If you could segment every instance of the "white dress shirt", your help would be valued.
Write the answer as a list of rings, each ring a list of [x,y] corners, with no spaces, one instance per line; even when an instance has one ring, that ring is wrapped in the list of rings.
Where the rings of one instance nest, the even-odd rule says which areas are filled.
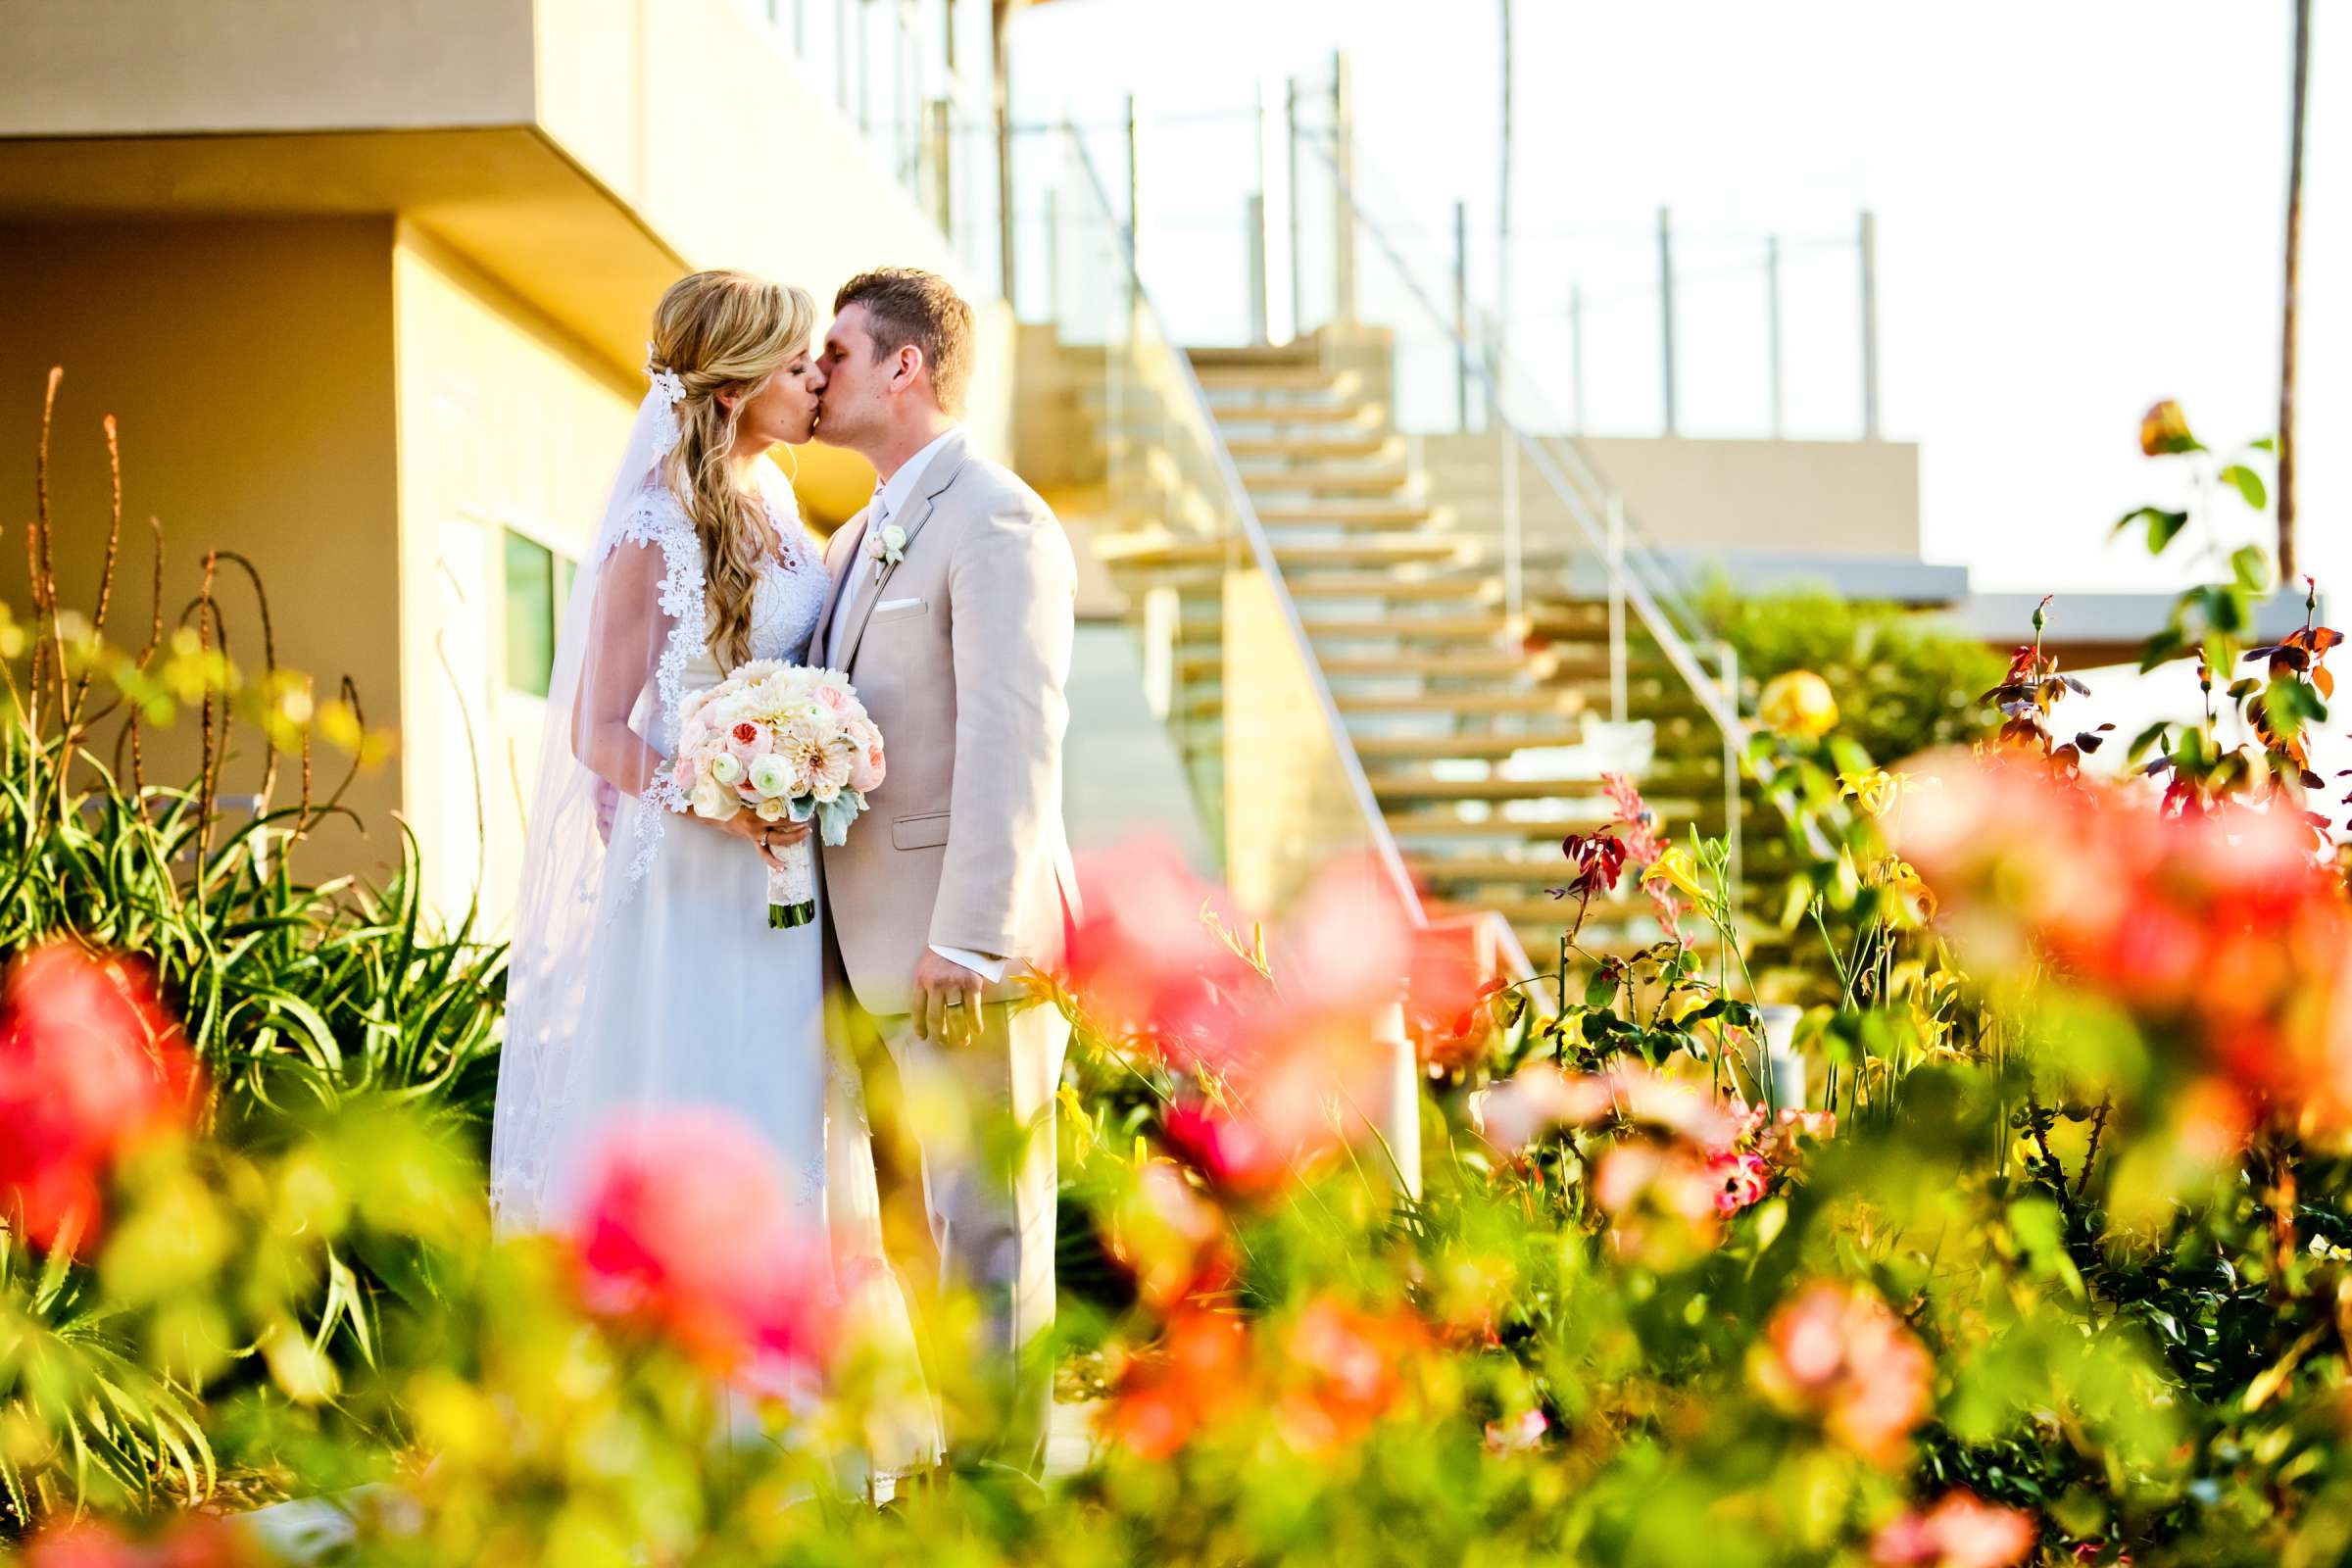
[[[952,426],[905,462],[878,488],[869,509],[864,533],[858,545],[861,558],[850,567],[832,626],[828,627],[827,666],[840,669],[844,639],[858,606],[882,571],[882,560],[864,555],[867,540],[878,538],[883,527],[904,511],[912,490],[931,459],[956,429]],[[932,943],[930,951],[976,973],[991,984],[1001,982],[1006,968],[1006,959]]]

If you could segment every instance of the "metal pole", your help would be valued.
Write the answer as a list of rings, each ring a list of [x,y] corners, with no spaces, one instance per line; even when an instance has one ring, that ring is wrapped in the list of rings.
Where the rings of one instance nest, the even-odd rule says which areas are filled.
[[[1267,280],[1266,198],[1261,190],[1245,198],[1246,217],[1245,223],[1248,250],[1247,282],[1251,343],[1262,345],[1270,342],[1269,306]]]
[[[930,106],[934,208],[936,221],[953,246],[955,239],[953,190],[951,159],[953,100],[942,95],[932,100]]]
[[[1141,268],[1140,198],[1141,184],[1139,112],[1137,96],[1129,92],[1125,105],[1125,133],[1127,156],[1127,220],[1130,249],[1135,259],[1134,265],[1139,276]]]
[[[835,55],[837,107],[846,115],[852,102],[851,85],[851,0],[836,0],[836,13],[833,42]]]
[[[1673,264],[1670,210],[1661,206],[1657,220],[1657,238],[1659,272],[1664,434],[1671,436],[1677,434],[1679,425],[1676,369],[1676,333]]]
[[[1494,323],[1510,320],[1510,238],[1514,151],[1513,0],[1500,0],[1499,24],[1500,61],[1499,154],[1496,221],[1495,292],[1490,318]],[[1505,366],[1491,344],[1499,342],[1498,336],[1491,342],[1488,358],[1492,382],[1490,396],[1498,406],[1503,401]]]
[[[1785,433],[1784,360],[1780,240],[1775,233],[1766,238],[1766,270],[1770,413],[1770,428],[1773,438],[1780,439]]]
[[[1624,557],[1626,526],[1622,497],[1613,491],[1608,494],[1605,507],[1608,588],[1609,685],[1612,721],[1621,727],[1628,722],[1627,631],[1627,601]]]
[[[1581,283],[1572,283],[1570,289],[1569,318],[1572,407],[1575,430],[1581,435],[1587,427],[1587,413],[1585,391],[1583,306]]]
[[[1017,238],[1013,172],[1013,139],[1009,103],[1009,20],[1011,7],[1007,0],[994,0],[992,7],[993,71],[991,89],[996,125],[998,220],[1002,295],[1006,301],[1017,301],[1016,284]]]
[[[1351,196],[1353,180],[1352,143],[1353,139],[1351,75],[1348,56],[1343,50],[1334,55],[1334,161],[1338,176],[1335,180],[1334,274],[1335,278],[1334,319],[1345,324],[1354,323],[1356,303],[1355,229]]]
[[[1881,438],[1875,214],[1867,210],[1861,214],[1859,236],[1861,284],[1864,437],[1870,441]]]
[[[1521,458],[1516,445],[1516,433],[1505,420],[1496,420],[1494,425],[1499,438],[1498,449],[1501,466],[1504,565],[1504,590],[1506,616],[1516,629],[1522,620],[1525,608],[1524,577],[1524,530],[1520,476]]]
[[[1302,205],[1300,199],[1301,90],[1296,77],[1287,81],[1286,106],[1288,221],[1290,242],[1290,289],[1292,305],[1292,332],[1295,337],[1304,330],[1306,309],[1301,253],[1302,227]]]
[[[792,13],[792,34],[796,59],[806,62],[807,54],[807,0],[793,0]]]
[[[872,131],[871,119],[871,76],[869,55],[867,0],[858,0],[855,32],[858,116],[861,133],[870,139]]]
[[[1722,733],[1729,883],[1735,898],[1741,897],[1743,878],[1742,829],[1743,794],[1741,789],[1740,749],[1734,728],[1724,727]],[[1738,657],[1734,647],[1728,641],[1719,645],[1722,690],[1726,710],[1736,715],[1739,711],[1740,676]]]
[[[1059,210],[1059,186],[1050,184],[1045,191],[1045,270],[1047,297],[1047,320],[1059,324],[1061,318],[1061,229]]]
[[[1453,270],[1454,329],[1457,340],[1457,431],[1466,433],[1470,429],[1471,370],[1470,324],[1468,311],[1468,281],[1467,211],[1465,202],[1457,200],[1454,205],[1453,220],[1454,262]]]
[[[1272,220],[1271,201],[1274,188],[1274,151],[1271,143],[1270,101],[1264,76],[1257,80],[1253,123],[1257,176],[1255,203],[1250,215],[1250,233],[1254,253],[1250,268],[1250,292],[1257,323],[1257,342],[1269,343],[1275,340],[1271,311]]]

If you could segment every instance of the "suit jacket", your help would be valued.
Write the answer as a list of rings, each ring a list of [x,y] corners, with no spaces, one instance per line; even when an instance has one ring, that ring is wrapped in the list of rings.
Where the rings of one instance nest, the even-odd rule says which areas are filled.
[[[874,578],[865,548],[868,513],[861,513],[836,533],[825,554],[831,582],[808,658],[823,660],[836,616],[847,616],[839,662],[883,735],[887,774],[843,845],[822,850],[826,898],[842,966],[859,1005],[883,1017],[908,1011],[912,971],[932,943],[1012,958],[996,997],[1008,996],[1026,961],[1049,962],[1061,949],[1065,898],[1074,907],[1075,888],[1061,813],[1067,680],[1074,633],[1075,560],[1058,521],[1038,496],[1004,467],[971,453],[957,430],[931,456],[895,523],[905,532],[903,558]]]

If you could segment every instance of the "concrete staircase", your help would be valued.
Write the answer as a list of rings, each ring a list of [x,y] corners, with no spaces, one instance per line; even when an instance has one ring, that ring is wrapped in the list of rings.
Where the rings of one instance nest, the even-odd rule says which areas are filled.
[[[1529,557],[1530,613],[1508,614],[1497,543],[1462,532],[1446,507],[1434,506],[1371,372],[1331,367],[1315,342],[1277,348],[1195,349],[1191,356],[1382,810],[1411,867],[1438,903],[1504,914],[1540,965],[1551,955],[1570,909],[1544,893],[1566,879],[1559,839],[1612,819],[1597,774],[1613,766],[1636,776],[1666,830],[1720,832],[1725,809],[1720,738],[1697,702],[1654,650],[1639,643],[1629,663],[1627,726],[1611,724],[1606,603],[1534,594],[1535,583],[1565,583],[1564,559]],[[1214,764],[1225,676],[1217,593],[1230,546],[1152,526],[1098,538],[1097,549],[1126,592],[1173,592],[1171,717],[1193,762]],[[1649,907],[1630,882],[1618,898],[1590,911],[1580,943],[1594,952],[1631,952],[1661,934]]]

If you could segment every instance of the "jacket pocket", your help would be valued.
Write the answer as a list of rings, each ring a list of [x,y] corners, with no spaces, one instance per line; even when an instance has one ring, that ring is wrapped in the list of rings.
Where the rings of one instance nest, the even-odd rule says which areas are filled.
[[[867,619],[870,626],[926,615],[930,608],[926,600],[919,598],[903,598],[884,601],[877,605]]]
[[[949,838],[950,813],[941,813],[903,817],[894,820],[891,831],[894,849],[905,850],[944,846]]]

